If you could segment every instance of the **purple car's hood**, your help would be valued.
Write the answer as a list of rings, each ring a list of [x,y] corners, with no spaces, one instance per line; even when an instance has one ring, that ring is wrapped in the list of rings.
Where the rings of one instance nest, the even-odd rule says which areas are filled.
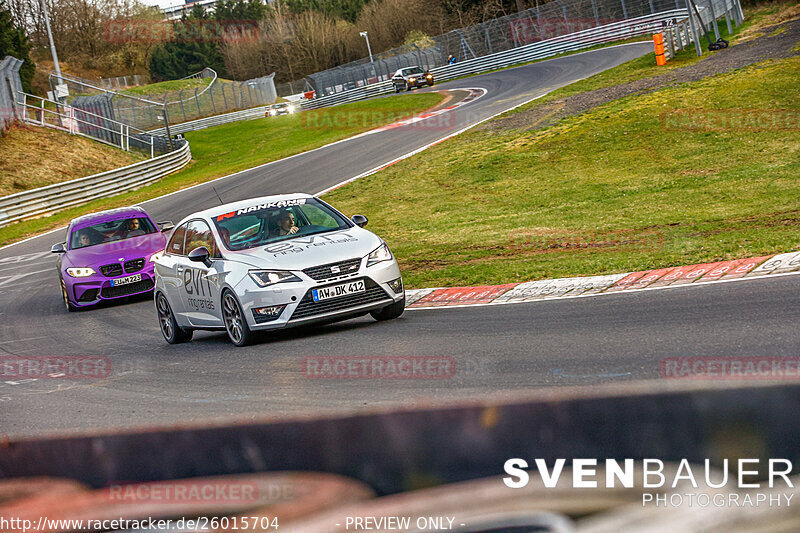
[[[75,266],[93,266],[125,261],[142,257],[148,259],[152,254],[165,248],[166,238],[163,233],[159,232],[130,238],[67,251],[67,260]]]

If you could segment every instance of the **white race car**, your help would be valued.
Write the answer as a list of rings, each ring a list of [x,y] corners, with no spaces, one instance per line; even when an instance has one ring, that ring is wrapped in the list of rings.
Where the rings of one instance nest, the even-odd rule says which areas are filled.
[[[384,241],[364,228],[368,219],[358,214],[349,219],[323,201],[303,193],[259,198],[224,205],[190,215],[177,225],[168,239],[165,251],[154,256],[156,282],[154,291],[156,308],[162,333],[169,344],[191,340],[193,330],[226,330],[234,345],[243,346],[252,341],[254,331],[346,319],[369,313],[377,320],[398,318],[405,309],[405,294],[398,264]]]

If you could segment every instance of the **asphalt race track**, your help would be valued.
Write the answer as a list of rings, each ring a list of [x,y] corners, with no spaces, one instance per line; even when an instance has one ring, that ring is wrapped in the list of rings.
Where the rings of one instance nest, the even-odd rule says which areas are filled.
[[[368,317],[325,326],[270,334],[254,346],[236,350],[223,333],[197,332],[189,345],[168,346],[161,337],[151,299],[147,297],[70,315],[64,310],[50,246],[63,239],[61,230],[0,250],[0,356],[95,355],[111,359],[112,375],[103,380],[0,380],[0,433],[11,436],[29,436],[52,432],[201,422],[224,417],[246,419],[364,409],[416,402],[442,401],[542,387],[588,385],[640,379],[658,379],[661,358],[680,356],[796,356],[800,350],[800,275],[575,299],[467,308],[407,311],[401,319],[379,324]],[[226,202],[258,196],[299,191],[316,193],[516,105],[651,51],[652,42],[599,50],[438,85],[434,89],[485,88],[486,95],[455,110],[446,128],[401,127],[357,138],[215,181],[215,188]],[[305,358],[322,356],[435,356],[453,358],[455,371],[445,379],[309,379],[303,371]],[[185,215],[218,203],[209,185],[203,185],[143,204],[156,219],[177,221]]]

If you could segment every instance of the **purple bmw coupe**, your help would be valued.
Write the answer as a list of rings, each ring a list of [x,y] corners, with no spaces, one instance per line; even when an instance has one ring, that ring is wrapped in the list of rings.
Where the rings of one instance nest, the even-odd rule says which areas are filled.
[[[154,266],[151,259],[154,254],[164,250],[166,242],[164,233],[174,227],[171,222],[156,223],[141,207],[127,207],[90,214],[72,220],[67,230],[67,241],[53,246],[50,251],[59,254],[57,265],[64,302],[68,312],[97,304],[102,300],[113,299],[152,291],[154,284]]]

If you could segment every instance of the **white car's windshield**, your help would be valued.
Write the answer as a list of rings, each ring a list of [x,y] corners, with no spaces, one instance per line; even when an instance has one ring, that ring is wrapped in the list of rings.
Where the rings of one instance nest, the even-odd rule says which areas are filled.
[[[247,249],[297,237],[328,232],[352,226],[345,218],[325,204],[315,199],[303,199],[305,198],[252,206],[215,217],[214,220],[224,245],[231,250]]]

